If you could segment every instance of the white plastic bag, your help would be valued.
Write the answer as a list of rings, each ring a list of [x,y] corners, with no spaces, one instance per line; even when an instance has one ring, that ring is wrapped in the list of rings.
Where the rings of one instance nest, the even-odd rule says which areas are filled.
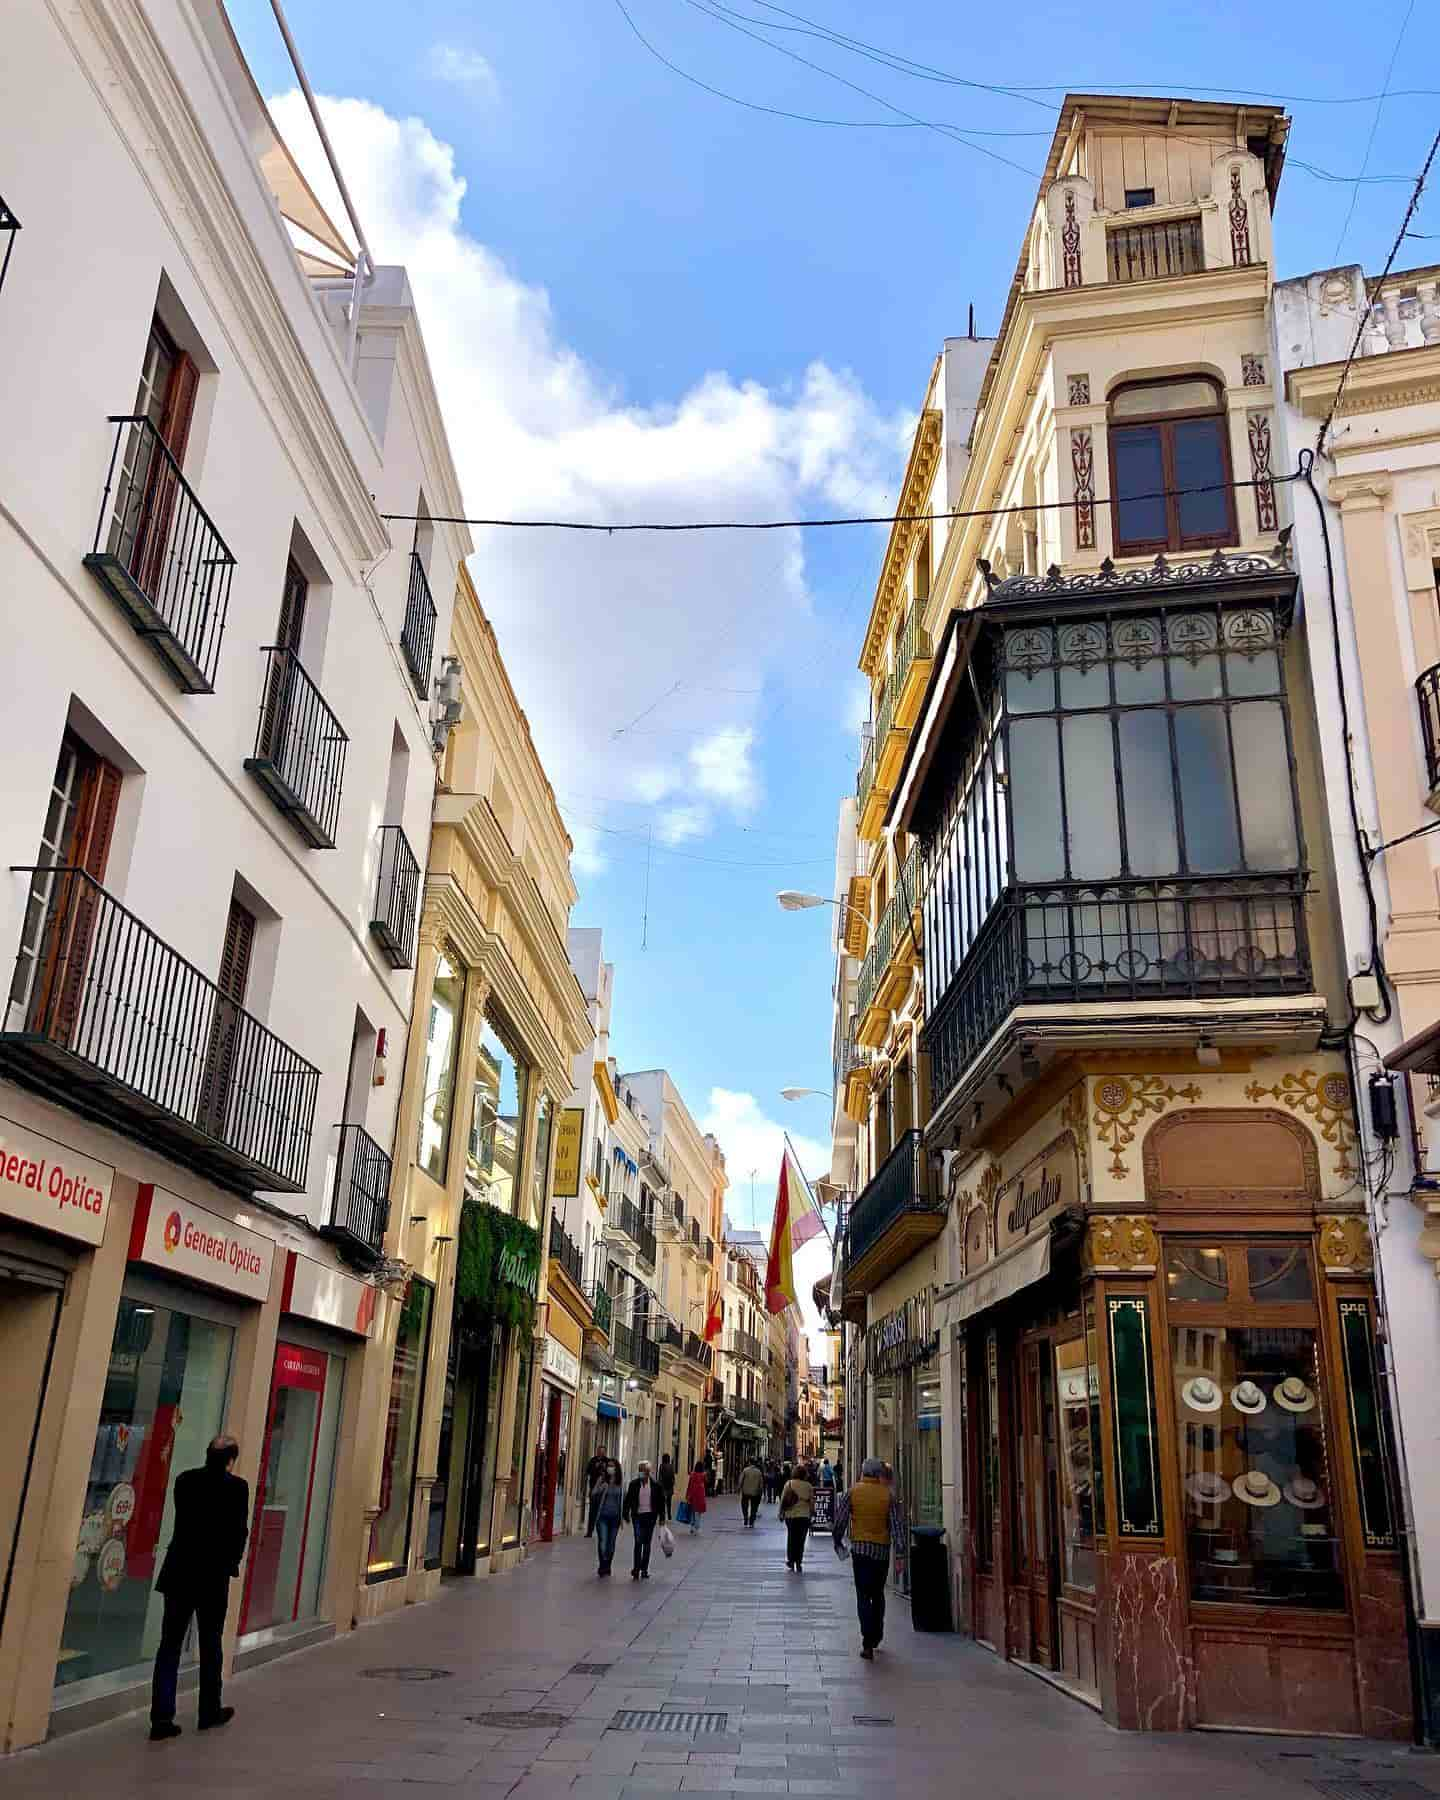
[[[673,1532],[668,1524],[662,1521],[658,1529],[658,1539],[661,1550],[666,1557],[673,1555],[675,1548],[675,1540]]]

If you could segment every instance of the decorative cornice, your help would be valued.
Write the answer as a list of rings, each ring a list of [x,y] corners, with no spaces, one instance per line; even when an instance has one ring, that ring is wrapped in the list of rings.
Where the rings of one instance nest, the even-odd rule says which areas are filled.
[[[1440,345],[1423,345],[1356,357],[1349,365],[1345,391],[1335,416],[1341,417],[1440,401]],[[1332,362],[1287,371],[1285,378],[1286,395],[1305,416],[1323,416],[1332,404],[1344,364]]]
[[[615,1124],[619,1115],[619,1104],[606,1065],[598,1061],[594,1064],[593,1075],[594,1085],[599,1093],[606,1115],[608,1123]]]
[[[1107,556],[1095,571],[1069,575],[1053,564],[1043,576],[1015,576],[996,581],[989,563],[982,559],[977,563],[987,587],[986,606],[1041,599],[1064,601],[1098,595],[1109,596],[1183,589],[1210,589],[1271,578],[1295,579],[1290,563],[1290,527],[1281,532],[1272,555],[1228,554],[1218,549],[1205,561],[1172,564],[1162,554],[1145,566],[1120,568]]]
[[[1393,492],[1393,483],[1388,475],[1379,472],[1332,478],[1327,487],[1328,497],[1343,510],[1359,511],[1382,510]]]
[[[926,500],[940,455],[943,438],[943,413],[937,408],[925,408],[918,422],[896,512],[898,516],[892,526],[859,664],[861,670],[873,679],[877,669],[879,652],[888,635],[914,539],[921,527],[913,522],[913,516],[926,511]]]

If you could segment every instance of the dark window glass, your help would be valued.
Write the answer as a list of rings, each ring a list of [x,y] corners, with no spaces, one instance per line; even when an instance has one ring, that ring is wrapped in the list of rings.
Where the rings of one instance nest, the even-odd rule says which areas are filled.
[[[1149,206],[1155,204],[1155,192],[1153,188],[1148,188],[1125,189],[1125,204],[1127,209]]]
[[[1249,1293],[1251,1300],[1258,1303],[1313,1300],[1313,1288],[1308,1251],[1303,1245],[1280,1245],[1247,1248]]]
[[[1228,1261],[1224,1247],[1177,1246],[1168,1250],[1166,1258],[1166,1276],[1167,1294],[1170,1301],[1222,1301],[1228,1299]]]
[[[1111,399],[1110,437],[1117,551],[1124,553],[1160,547],[1173,550],[1225,543],[1234,534],[1226,419],[1220,387],[1208,379],[1193,377],[1177,381],[1133,385],[1119,390]],[[1157,493],[1168,496],[1157,500],[1136,497]]]
[[[1112,428],[1117,507],[1117,547],[1139,544],[1164,543],[1167,538],[1166,501],[1161,497],[1125,499],[1125,495],[1156,496],[1163,494],[1165,483],[1160,426]]]
[[[1125,826],[1130,873],[1137,875],[1167,874],[1176,872],[1179,866],[1168,722],[1165,713],[1148,711],[1120,714],[1118,724],[1125,803]]]
[[[1174,730],[1187,868],[1192,872],[1229,871],[1240,866],[1240,844],[1234,805],[1225,710],[1219,707],[1191,707],[1174,712]]]
[[[1181,541],[1201,537],[1224,536],[1229,516],[1226,488],[1227,473],[1222,443],[1223,421],[1217,417],[1177,421],[1173,427],[1173,486],[1178,490],[1210,487],[1212,491],[1183,493],[1177,497]]]

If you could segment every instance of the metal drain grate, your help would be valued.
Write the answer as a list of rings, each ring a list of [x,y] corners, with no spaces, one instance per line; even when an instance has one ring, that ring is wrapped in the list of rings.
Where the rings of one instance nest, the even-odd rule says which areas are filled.
[[[559,1730],[571,1723],[570,1715],[557,1712],[536,1710],[483,1713],[468,1716],[469,1722],[502,1730]]]
[[[608,1729],[694,1736],[722,1733],[727,1729],[728,1712],[637,1710],[619,1710],[614,1714]]]
[[[1343,1777],[1331,1780],[1311,1780],[1308,1784],[1328,1800],[1433,1800],[1433,1791],[1407,1778],[1360,1778]]]
[[[895,1716],[877,1715],[852,1715],[852,1722],[855,1726],[864,1727],[893,1727],[895,1723]]]
[[[607,1662],[581,1662],[572,1666],[569,1672],[571,1675],[582,1676],[598,1675],[609,1671],[612,1665]]]
[[[452,1678],[455,1672],[446,1669],[418,1666],[402,1667],[373,1667],[361,1671],[362,1677],[366,1679],[406,1682],[420,1682],[435,1681]]]

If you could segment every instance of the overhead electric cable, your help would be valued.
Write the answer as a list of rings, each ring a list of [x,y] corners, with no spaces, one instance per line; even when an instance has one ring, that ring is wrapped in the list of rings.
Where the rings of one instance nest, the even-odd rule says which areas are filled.
[[[1336,242],[1332,260],[1338,263],[1342,246],[1350,226],[1358,199],[1359,184],[1365,177],[1391,79],[1404,37],[1414,10],[1415,0],[1409,0],[1382,81],[1382,92],[1377,98],[1361,164],[1361,171],[1352,190],[1350,204]]]

